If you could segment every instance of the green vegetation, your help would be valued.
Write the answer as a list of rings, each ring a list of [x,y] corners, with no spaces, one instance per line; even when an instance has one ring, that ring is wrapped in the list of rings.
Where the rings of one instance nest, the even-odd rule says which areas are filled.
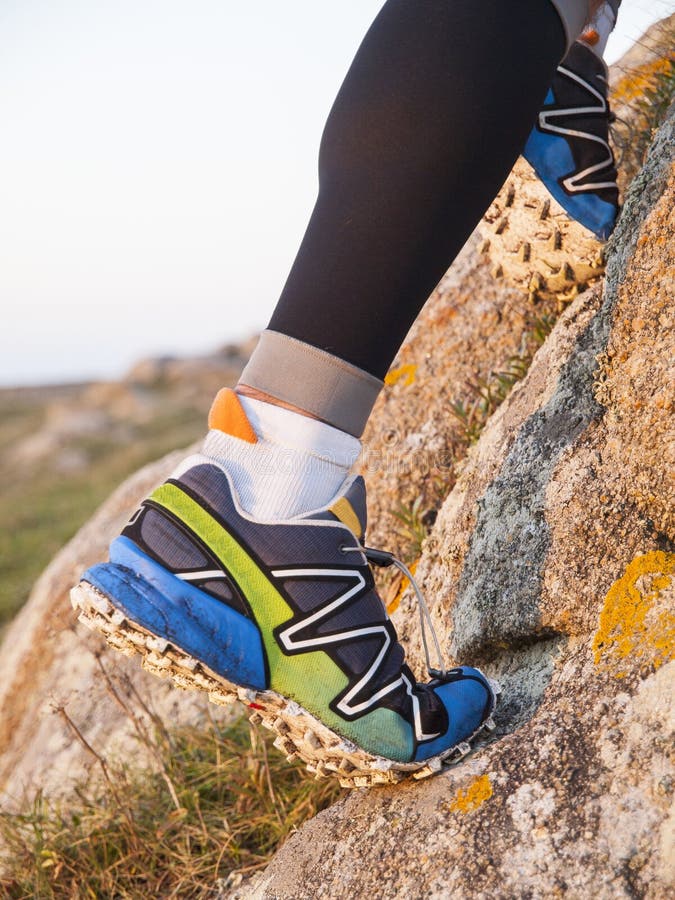
[[[467,385],[467,395],[450,403],[450,412],[462,425],[462,437],[466,447],[476,443],[489,418],[505,399],[514,385],[525,377],[532,361],[535,352],[543,343],[555,324],[557,316],[550,312],[533,318],[528,329],[523,333],[520,352],[506,360],[503,369],[490,372],[486,378],[479,378]]]
[[[532,317],[528,327],[523,334],[519,352],[507,359],[502,368],[467,384],[464,395],[449,404],[449,411],[459,423],[459,432],[452,435],[452,466],[447,472],[431,474],[425,483],[423,491],[410,503],[399,502],[390,512],[398,522],[393,529],[399,539],[398,550],[404,562],[411,564],[421,557],[423,543],[435,521],[439,509],[455,483],[454,465],[464,459],[470,446],[477,442],[489,418],[507,397],[512,387],[526,375],[536,350],[542,345],[554,326],[557,316],[565,304],[555,301],[556,312],[543,312]],[[395,594],[401,579],[397,573],[388,571],[377,573],[378,586],[386,596]]]
[[[250,874],[264,866],[275,849],[302,822],[336,800],[341,791],[333,780],[316,783],[297,765],[290,765],[271,745],[272,738],[243,720],[221,728],[212,719],[206,727],[168,731],[157,721],[152,736],[139,728],[139,737],[155,762],[152,771],[123,764],[113,766],[97,756],[99,779],[78,785],[66,802],[50,802],[38,794],[20,815],[0,812],[0,841],[5,849],[0,859],[0,894],[12,900],[71,900],[75,898],[212,898],[217,881]],[[79,740],[84,740],[64,711],[60,710]]]
[[[399,503],[397,507],[393,509],[392,513],[399,523],[395,531],[405,544],[404,562],[411,563],[418,559],[422,552],[422,546],[431,525],[427,511],[422,508],[423,498],[420,494],[411,504]]]
[[[105,428],[98,434],[88,433],[69,439],[64,449],[72,456],[79,455],[84,463],[55,470],[51,457],[25,461],[12,459],[11,452],[18,444],[36,434],[43,425],[54,392],[47,389],[41,397],[36,392],[0,392],[0,477],[3,486],[0,495],[0,627],[10,619],[23,605],[35,580],[56,553],[90,517],[96,509],[125,478],[143,465],[170,451],[193,442],[204,432],[205,411],[186,406],[176,409],[175,401],[166,403],[167,412],[154,416],[147,422],[128,426],[126,431],[112,438]]]
[[[127,754],[127,762],[105,761],[86,741],[64,708],[58,711],[95,763],[94,777],[75,786],[65,801],[48,800],[39,794],[25,797],[20,813],[0,812],[0,898],[77,898],[212,897],[217,880],[251,873],[265,865],[281,841],[296,827],[341,795],[336,782],[315,782],[298,765],[290,765],[271,744],[272,738],[241,720],[225,728],[210,719],[205,726],[167,730],[134,693],[144,717],[130,709],[101,665],[108,687],[133,723],[141,754]],[[124,479],[145,464],[202,436],[207,412],[174,386],[157,383],[138,389],[128,384],[88,396],[87,387],[0,391],[0,586],[0,627],[21,607],[34,581],[52,557]]]

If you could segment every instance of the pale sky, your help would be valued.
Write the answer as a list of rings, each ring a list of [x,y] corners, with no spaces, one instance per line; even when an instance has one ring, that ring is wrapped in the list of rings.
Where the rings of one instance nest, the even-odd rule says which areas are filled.
[[[265,326],[287,276],[316,196],[318,146],[325,118],[356,49],[383,0],[258,0],[254,3],[211,0],[0,0],[0,310],[0,385],[117,377],[142,356],[206,352],[227,341],[242,339]],[[653,22],[675,10],[675,0],[625,0],[606,56],[611,63]]]

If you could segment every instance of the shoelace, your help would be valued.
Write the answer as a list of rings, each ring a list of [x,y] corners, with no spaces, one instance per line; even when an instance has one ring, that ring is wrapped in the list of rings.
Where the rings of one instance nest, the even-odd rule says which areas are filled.
[[[386,568],[393,565],[401,571],[411,584],[416,594],[420,619],[420,629],[428,674],[433,678],[442,678],[447,674],[448,670],[445,664],[437,634],[433,624],[427,603],[416,580],[408,568],[390,552],[367,547],[358,544],[355,548],[348,547],[340,548],[345,551],[354,549],[363,553],[368,561],[373,565]],[[438,668],[432,667],[427,637],[427,626],[431,634],[438,663]]]

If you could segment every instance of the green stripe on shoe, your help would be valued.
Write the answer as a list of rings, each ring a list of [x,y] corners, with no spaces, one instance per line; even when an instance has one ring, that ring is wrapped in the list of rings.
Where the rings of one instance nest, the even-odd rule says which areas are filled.
[[[273,636],[274,629],[293,618],[293,611],[273,584],[241,545],[207,511],[176,485],[167,483],[156,489],[149,498],[170,512],[193,531],[196,536],[215,554],[247,599],[261,632],[271,673],[271,689],[305,707],[330,728],[371,752],[399,761],[410,761],[413,753],[412,729],[404,719],[392,710],[379,708],[354,721],[347,721],[335,714],[329,707],[330,701],[347,687],[348,678],[324,651],[313,651],[290,657],[283,654]],[[369,738],[377,735],[377,750]]]

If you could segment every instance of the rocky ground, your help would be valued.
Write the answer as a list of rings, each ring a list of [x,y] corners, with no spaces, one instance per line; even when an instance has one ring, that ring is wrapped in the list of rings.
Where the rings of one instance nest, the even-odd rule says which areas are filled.
[[[462,764],[427,782],[351,794],[307,824],[283,846],[261,878],[237,889],[231,896],[275,898],[362,897],[666,897],[674,889],[672,787],[673,581],[673,307],[673,113],[656,135],[646,164],[631,186],[619,226],[607,250],[607,278],[585,289],[582,277],[562,293],[523,289],[522,271],[495,276],[494,221],[486,220],[426,306],[401,350],[367,431],[362,465],[369,482],[370,544],[390,547],[415,564],[442,640],[453,658],[477,662],[504,684],[495,737]],[[133,753],[133,729],[110,684],[141,717],[151,710],[178,722],[204,715],[201,699],[171,691],[74,625],[66,594],[82,569],[98,559],[140,499],[170,472],[180,452],[147,467],[122,486],[48,567],[7,635],[0,658],[0,780],[6,803],[16,802],[27,787],[63,793],[93,761],[67,720],[102,754]],[[385,591],[415,667],[421,658],[413,598],[389,582]],[[638,62],[640,79],[657,70],[664,53],[649,46]],[[615,82],[627,98],[637,77],[620,71]]]
[[[674,302],[673,207],[675,191],[672,163],[675,121],[672,115],[657,136],[645,168],[634,183],[609,251],[606,283],[580,295],[561,317],[524,378],[490,419],[426,540],[417,572],[432,604],[435,623],[454,659],[472,659],[505,686],[496,737],[461,765],[421,785],[354,793],[307,824],[283,846],[261,880],[238,894],[243,897],[288,898],[369,895],[380,897],[667,897],[675,887],[672,798],[673,678],[675,667],[673,474],[675,451],[672,411]],[[405,596],[399,610],[403,632],[411,630],[415,612]]]
[[[397,528],[391,498],[396,482],[410,512],[419,497],[417,516],[398,529],[399,552],[412,554],[440,636],[453,659],[476,662],[504,684],[496,736],[465,763],[421,785],[354,793],[307,824],[288,841],[259,880],[232,893],[231,897],[292,898],[362,895],[415,898],[667,897],[675,890],[672,763],[675,626],[673,615],[675,433],[673,429],[674,337],[674,122],[672,109],[627,197],[621,222],[607,250],[607,279],[564,301],[563,312],[522,379],[487,421],[478,441],[463,453],[471,420],[448,425],[448,409],[456,406],[462,379],[484,391],[532,335],[531,315],[546,299],[498,288],[470,247],[409,335],[370,428],[370,489],[376,493],[372,544]],[[422,660],[412,595],[406,592],[394,616],[415,660]],[[625,99],[632,95],[626,67],[614,77]],[[453,488],[444,501],[435,481],[447,474]],[[662,64],[646,57],[651,72]],[[443,352],[437,346],[440,326],[443,330]]]

